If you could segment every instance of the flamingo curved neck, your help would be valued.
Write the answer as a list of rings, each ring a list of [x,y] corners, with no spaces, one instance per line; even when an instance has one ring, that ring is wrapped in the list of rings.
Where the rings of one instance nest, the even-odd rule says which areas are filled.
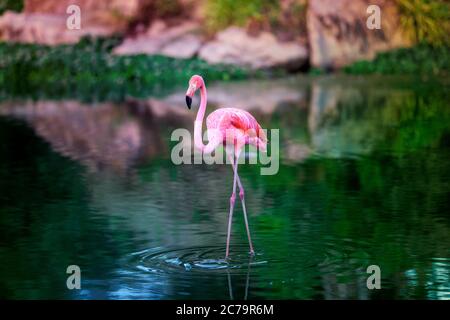
[[[201,97],[200,106],[194,124],[194,143],[195,147],[204,153],[209,153],[213,151],[213,147],[214,141],[209,141],[207,145],[203,145],[202,134],[202,129],[203,119],[205,114],[207,101],[207,93],[205,84],[204,84],[200,89]]]

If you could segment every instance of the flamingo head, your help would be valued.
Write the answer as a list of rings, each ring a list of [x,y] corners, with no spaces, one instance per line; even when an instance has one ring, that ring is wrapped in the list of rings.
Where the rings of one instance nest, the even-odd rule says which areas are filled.
[[[195,75],[191,77],[189,81],[189,87],[186,93],[186,103],[188,108],[190,109],[191,107],[192,102],[192,98],[197,90],[203,87],[204,85],[204,81],[202,77],[198,75]]]

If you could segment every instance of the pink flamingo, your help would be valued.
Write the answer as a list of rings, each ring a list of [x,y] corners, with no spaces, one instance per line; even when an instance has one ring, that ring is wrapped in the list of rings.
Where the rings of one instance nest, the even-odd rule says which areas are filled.
[[[234,173],[234,179],[232,193],[230,199],[230,205],[226,249],[226,259],[229,255],[229,247],[231,231],[231,226],[236,194],[236,183],[239,187],[239,195],[241,200],[250,249],[250,254],[254,254],[246,210],[244,195],[244,190],[238,174],[238,159],[242,148],[246,144],[250,144],[255,146],[264,152],[266,151],[267,139],[265,134],[261,127],[252,115],[246,111],[235,108],[221,108],[216,110],[209,115],[206,120],[208,139],[208,144],[204,145],[202,139],[202,125],[207,103],[207,93],[205,83],[202,77],[198,75],[193,75],[189,81],[189,87],[186,93],[186,103],[189,109],[191,108],[192,98],[196,91],[200,88],[201,99],[200,106],[194,124],[194,146],[204,154],[212,153],[218,145],[223,144],[231,162]],[[234,150],[229,150],[230,143]]]

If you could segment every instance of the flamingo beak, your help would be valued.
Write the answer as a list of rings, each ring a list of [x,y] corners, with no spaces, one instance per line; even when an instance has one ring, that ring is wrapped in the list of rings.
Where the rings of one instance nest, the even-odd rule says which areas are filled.
[[[191,109],[192,99],[190,96],[186,95],[186,104],[189,109]]]
[[[186,93],[186,103],[188,108],[191,109],[192,102],[192,98],[195,93],[196,89],[195,85],[194,84],[190,84],[188,89]]]

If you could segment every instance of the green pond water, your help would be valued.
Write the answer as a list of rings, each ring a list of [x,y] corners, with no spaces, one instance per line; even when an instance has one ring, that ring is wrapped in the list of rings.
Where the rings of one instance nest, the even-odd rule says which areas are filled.
[[[198,100],[190,113],[184,105],[184,87],[176,87],[169,95],[139,100],[87,103],[74,100],[29,100],[13,99],[0,101],[0,298],[15,299],[301,299],[450,299],[450,127],[449,82],[441,79],[420,80],[409,78],[327,76],[315,78],[296,77],[270,81],[246,81],[234,83],[214,83],[208,86],[209,112],[218,106],[236,106],[250,111],[266,129],[279,129],[279,169],[276,175],[260,175],[261,165],[241,164],[239,170],[246,192],[247,209],[256,255],[250,257],[241,206],[237,200],[231,239],[231,258],[224,264],[228,208],[232,184],[232,171],[229,165],[175,165],[171,159],[171,151],[176,142],[169,140],[175,128],[192,129]],[[66,284],[70,264],[81,268],[81,289],[68,290]],[[381,272],[381,289],[369,290],[366,284],[370,265],[378,265]]]

